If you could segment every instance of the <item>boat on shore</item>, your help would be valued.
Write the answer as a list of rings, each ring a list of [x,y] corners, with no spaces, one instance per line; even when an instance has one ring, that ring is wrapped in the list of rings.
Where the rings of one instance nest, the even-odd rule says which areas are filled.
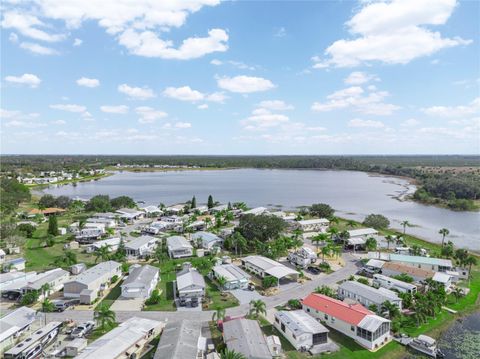
[[[428,336],[424,335],[420,335],[416,338],[413,338],[407,345],[413,349],[423,353],[433,358],[444,358],[444,354],[437,347],[436,340]]]

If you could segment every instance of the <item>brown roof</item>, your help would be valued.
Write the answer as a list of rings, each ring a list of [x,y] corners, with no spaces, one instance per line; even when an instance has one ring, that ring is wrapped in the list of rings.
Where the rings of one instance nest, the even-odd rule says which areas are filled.
[[[38,209],[34,209],[30,210],[29,214],[44,214],[42,215],[48,214],[61,213],[66,211],[65,209],[59,208],[46,208],[42,210]]]
[[[411,276],[422,278],[431,278],[436,273],[433,271],[414,267],[398,263],[389,262],[385,262],[382,267],[382,270],[387,269],[393,271],[395,271],[400,273],[404,273]]]

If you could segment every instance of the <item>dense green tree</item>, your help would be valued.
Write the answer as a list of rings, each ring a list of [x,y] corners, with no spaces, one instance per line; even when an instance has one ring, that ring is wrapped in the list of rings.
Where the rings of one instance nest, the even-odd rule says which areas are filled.
[[[38,203],[39,208],[43,209],[47,208],[56,207],[56,201],[55,197],[49,194],[46,194],[41,197]]]
[[[366,241],[365,246],[367,249],[368,250],[376,250],[377,248],[377,242],[375,238],[371,237],[368,237]]]
[[[389,227],[390,223],[390,222],[385,216],[378,214],[370,214],[364,219],[363,224],[365,226],[374,228],[378,230],[381,229],[385,229]]]
[[[190,205],[190,207],[193,209],[197,207],[196,201],[196,197],[194,196],[193,195]]]
[[[0,213],[5,214],[10,213],[16,210],[21,202],[28,201],[32,198],[28,187],[20,183],[15,179],[9,179],[2,177],[0,179]],[[2,165],[4,160],[2,156]]]
[[[266,315],[266,303],[259,299],[257,300],[251,300],[250,303],[250,310],[249,314],[254,317],[257,318],[258,318],[259,315],[262,314]]]
[[[110,259],[111,255],[110,250],[110,246],[108,245],[104,245],[106,246],[102,246],[96,250],[94,254],[95,256],[95,263],[99,262],[97,261],[99,260],[103,261],[107,261]]]
[[[277,285],[278,281],[278,279],[272,276],[265,276],[262,280],[262,286],[265,288],[269,288]]]
[[[55,309],[55,305],[47,298],[46,298],[42,301],[41,305],[42,309],[42,312],[46,313],[49,312],[53,312]]]
[[[48,221],[48,229],[47,233],[53,236],[57,236],[58,234],[58,225],[57,216],[55,215],[50,215]]]
[[[85,206],[85,210],[87,211],[102,212],[110,212],[112,209],[109,196],[107,195],[96,195],[89,200]]]
[[[32,238],[32,236],[36,229],[36,227],[28,223],[23,223],[17,226],[17,230],[27,237],[28,238]]]
[[[258,240],[261,242],[266,242],[270,240],[275,239],[286,229],[286,224],[282,219],[275,216],[267,215],[258,215],[248,214],[241,217],[238,228],[239,232],[250,242],[254,240]]]
[[[121,208],[135,208],[136,204],[134,200],[130,197],[126,196],[120,196],[110,200],[111,207],[115,210],[117,210]]]
[[[209,209],[214,207],[215,206],[214,201],[212,195],[209,195],[208,198],[207,205]]]
[[[39,291],[33,290],[34,291],[29,291],[22,297],[21,301],[20,301],[22,305],[29,305],[33,304],[38,301],[40,295]]]
[[[334,214],[334,210],[330,205],[323,203],[319,203],[315,204],[312,204],[309,209],[310,214],[322,218],[331,218]]]
[[[72,201],[68,196],[60,196],[55,199],[55,207],[66,209],[71,205]]]

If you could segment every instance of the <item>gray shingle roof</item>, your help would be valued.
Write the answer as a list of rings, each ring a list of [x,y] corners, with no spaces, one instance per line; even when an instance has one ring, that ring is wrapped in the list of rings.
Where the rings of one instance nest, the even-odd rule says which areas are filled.
[[[198,340],[201,334],[201,322],[185,320],[181,321],[171,322],[166,325],[161,336],[160,341],[155,354],[154,359],[193,359],[197,357],[198,345]]]
[[[235,319],[223,323],[224,331],[224,340],[228,349],[242,354],[249,359],[271,359],[272,357],[264,336],[257,321],[245,319]]]
[[[150,265],[143,265],[145,266],[138,267],[132,270],[132,271],[124,281],[121,287],[130,285],[136,283],[144,284],[146,286],[150,285],[150,284],[159,271],[159,269]]]

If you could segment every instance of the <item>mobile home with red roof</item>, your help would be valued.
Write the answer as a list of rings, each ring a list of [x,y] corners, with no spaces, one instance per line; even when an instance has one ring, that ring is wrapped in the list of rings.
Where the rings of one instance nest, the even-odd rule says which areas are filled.
[[[302,301],[303,310],[316,319],[320,321],[324,324],[355,340],[360,345],[370,350],[375,350],[383,346],[391,340],[390,329],[390,321],[375,314],[360,304],[348,304],[339,300],[320,294],[312,293]]]

